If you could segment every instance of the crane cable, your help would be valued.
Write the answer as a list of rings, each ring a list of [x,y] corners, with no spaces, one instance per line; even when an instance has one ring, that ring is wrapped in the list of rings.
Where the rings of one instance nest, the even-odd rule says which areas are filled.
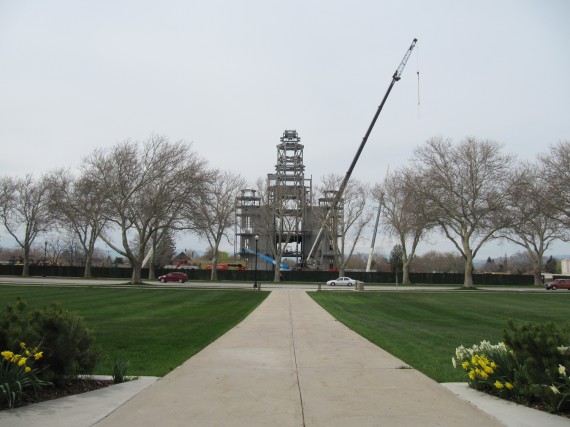
[[[417,48],[416,51],[417,72],[417,97],[418,115],[418,119],[420,119],[420,80],[419,61],[419,48]]]

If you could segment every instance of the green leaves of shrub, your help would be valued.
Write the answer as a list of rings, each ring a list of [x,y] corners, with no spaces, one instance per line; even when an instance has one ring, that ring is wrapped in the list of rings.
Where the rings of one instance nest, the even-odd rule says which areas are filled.
[[[45,359],[55,380],[68,376],[75,376],[79,374],[91,374],[98,360],[98,354],[94,349],[94,339],[93,332],[85,326],[82,318],[78,315],[66,310],[60,304],[52,304],[51,306],[33,311],[30,317],[30,324],[41,340]]]

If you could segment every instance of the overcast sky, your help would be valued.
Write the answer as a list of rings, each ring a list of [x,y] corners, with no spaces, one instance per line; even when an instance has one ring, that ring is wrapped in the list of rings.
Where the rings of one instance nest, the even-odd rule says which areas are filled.
[[[570,53],[570,1],[562,0],[441,1],[321,0],[130,1],[0,0],[0,175],[33,175],[37,176],[55,167],[76,167],[94,148],[111,146],[126,139],[143,140],[153,133],[188,142],[214,166],[239,172],[251,182],[274,171],[277,145],[284,129],[296,129],[303,140],[306,174],[316,181],[329,172],[344,174],[399,64],[414,38],[419,40],[400,81],[395,86],[352,176],[370,183],[382,181],[388,167],[394,169],[408,161],[414,149],[433,136],[443,136],[458,141],[468,136],[497,141],[521,159],[531,160],[551,144],[570,139]],[[493,248],[479,255],[503,256],[506,247]],[[559,244],[556,252],[570,253],[568,245]]]

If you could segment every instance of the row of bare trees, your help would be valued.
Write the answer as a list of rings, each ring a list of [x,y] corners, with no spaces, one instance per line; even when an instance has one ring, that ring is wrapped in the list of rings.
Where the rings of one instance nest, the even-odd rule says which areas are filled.
[[[238,175],[209,168],[208,163],[192,150],[190,145],[182,141],[171,142],[164,136],[152,135],[145,142],[125,141],[107,149],[97,149],[85,158],[76,173],[66,169],[53,170],[36,180],[30,174],[24,178],[0,177],[0,215],[5,229],[16,241],[23,253],[23,275],[29,275],[29,254],[34,240],[40,235],[54,229],[71,231],[81,243],[85,258],[85,276],[89,277],[96,243],[99,239],[116,252],[129,260],[133,269],[132,283],[141,283],[141,269],[145,260],[153,256],[162,241],[176,231],[190,231],[206,237],[215,261],[221,240],[234,221],[233,202],[237,191],[244,186],[243,179]],[[215,265],[211,272],[215,276]]]
[[[352,180],[343,195],[340,215],[332,215],[333,221],[322,220],[328,238],[332,244],[336,265],[342,275],[374,214],[372,209],[381,204],[383,230],[397,239],[402,251],[404,282],[409,282],[409,268],[419,244],[438,232],[450,240],[465,262],[465,286],[472,286],[473,261],[484,244],[496,239],[505,239],[522,247],[534,261],[535,282],[539,284],[544,254],[554,240],[568,240],[570,221],[570,142],[561,142],[552,146],[533,163],[519,163],[496,142],[469,138],[457,143],[441,138],[433,138],[417,148],[409,163],[388,175],[374,187]],[[212,278],[215,280],[218,248],[235,222],[235,198],[238,191],[246,187],[246,182],[237,174],[213,169],[184,141],[171,142],[164,136],[152,135],[144,142],[126,141],[107,149],[97,149],[84,159],[76,172],[60,169],[51,171],[36,180],[30,175],[23,178],[0,177],[0,214],[4,227],[22,249],[24,261],[24,275],[29,274],[29,253],[35,238],[54,229],[74,233],[81,245],[85,259],[85,275],[90,276],[92,257],[98,239],[129,260],[133,268],[132,282],[140,283],[142,266],[166,238],[179,231],[192,231],[208,242],[212,256]],[[272,238],[284,244],[300,224],[286,223],[287,213],[300,207],[286,204],[282,212],[267,218],[283,217],[283,224],[271,224]],[[311,204],[318,207],[317,199],[340,186],[341,175],[324,176]],[[284,246],[273,242],[277,281]],[[270,194],[260,180],[259,193],[263,198],[280,196]],[[276,205],[265,200],[266,207]]]
[[[383,228],[399,240],[403,252],[404,282],[409,282],[409,266],[416,253],[417,244],[433,232],[438,232],[450,240],[465,261],[464,287],[473,287],[473,261],[484,244],[496,239],[505,239],[523,248],[534,261],[535,284],[540,284],[544,254],[554,240],[568,241],[570,221],[570,142],[561,142],[552,146],[533,163],[516,161],[515,157],[504,153],[501,145],[492,141],[468,138],[456,144],[447,139],[433,138],[416,150],[409,164],[390,174],[373,191],[375,198],[383,202]]]

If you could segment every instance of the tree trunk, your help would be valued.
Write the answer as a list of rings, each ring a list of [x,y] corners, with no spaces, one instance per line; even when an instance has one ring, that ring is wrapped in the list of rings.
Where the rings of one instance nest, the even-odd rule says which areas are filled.
[[[409,271],[410,261],[406,258],[403,263],[402,266],[403,277],[402,280],[402,284],[410,284]]]
[[[86,259],[84,271],[84,278],[88,278],[91,277],[92,256],[92,252],[89,251],[86,255]]]
[[[463,287],[466,288],[472,288],[474,287],[473,280],[473,274],[474,268],[473,263],[473,259],[472,255],[468,254],[467,255],[465,262],[465,270],[464,283]]]
[[[131,262],[132,270],[132,274],[131,283],[134,284],[138,284],[142,283],[142,262],[141,262],[137,259],[132,259]]]
[[[26,244],[23,249],[24,249],[23,254],[23,265],[22,276],[29,276],[29,248]],[[44,258],[44,262],[45,264],[45,260]]]
[[[542,286],[543,285],[542,280],[542,262],[541,257],[535,256],[537,257],[533,257],[534,271],[533,270],[534,280],[534,285],[538,286]]]
[[[151,260],[150,264],[149,265],[149,280],[154,279],[156,278],[155,269],[154,260]]]
[[[276,262],[274,270],[274,283],[279,283],[280,281],[281,276],[280,263],[277,262],[277,259]]]
[[[216,281],[217,279],[217,271],[218,259],[217,254],[213,256],[211,264],[212,266],[211,276],[210,280],[212,281]]]

